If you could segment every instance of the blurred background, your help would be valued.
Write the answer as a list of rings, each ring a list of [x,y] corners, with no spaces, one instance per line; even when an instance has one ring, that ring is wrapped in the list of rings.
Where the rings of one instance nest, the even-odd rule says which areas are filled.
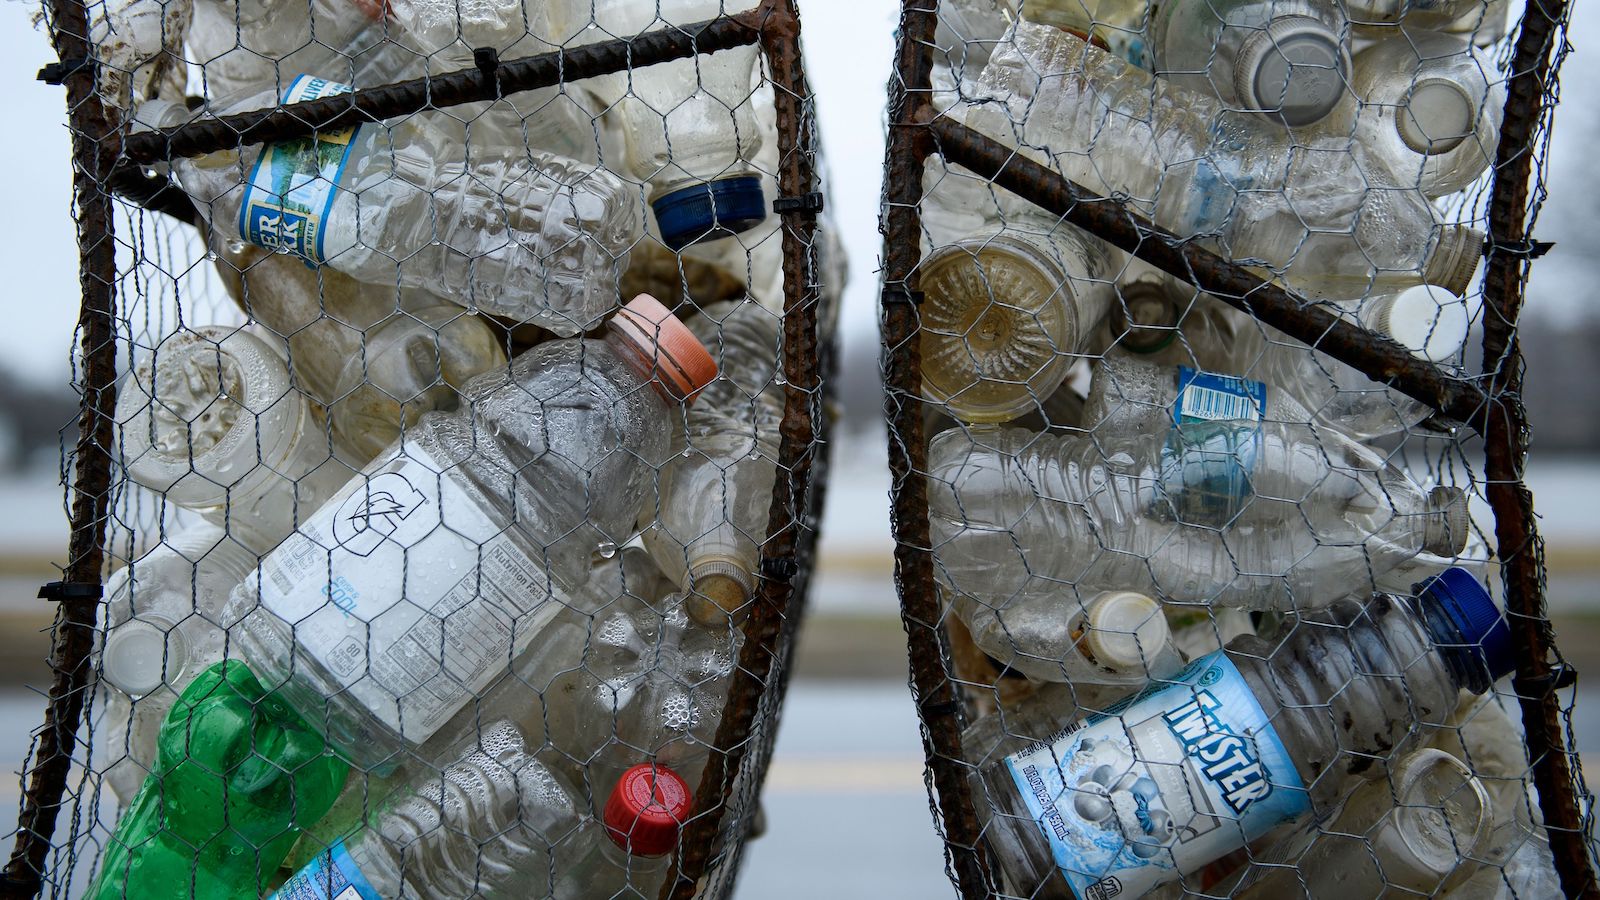
[[[883,145],[883,106],[898,5],[890,0],[802,0],[809,75],[816,92],[831,184],[831,211],[852,257],[842,321],[843,362],[835,394],[844,404],[822,532],[821,560],[765,798],[769,832],[750,846],[739,894],[775,900],[829,896],[904,898],[952,896],[921,777],[921,745],[908,691],[904,641],[893,587],[887,475],[877,354],[876,284],[880,241],[876,228]],[[19,771],[29,732],[40,722],[51,609],[33,595],[64,558],[67,531],[60,465],[63,431],[76,415],[69,354],[78,301],[63,93],[33,80],[37,68],[53,58],[46,36],[30,27],[38,4],[8,0],[0,9],[0,80],[12,85],[7,102],[11,138],[0,142],[0,170],[12,173],[4,196],[14,225],[0,248],[0,270],[8,286],[0,342],[0,528],[0,773]],[[1578,11],[1546,180],[1553,190],[1539,223],[1538,238],[1558,244],[1536,267],[1521,336],[1529,367],[1527,405],[1535,429],[1529,477],[1548,547],[1551,605],[1561,646],[1582,672],[1600,671],[1600,306],[1592,300],[1600,270],[1600,181],[1589,153],[1600,140],[1600,59],[1583,52],[1591,35],[1600,43],[1600,20]],[[1600,778],[1600,688],[1578,687],[1577,741]],[[0,821],[12,816],[19,788],[17,778],[0,776]]]

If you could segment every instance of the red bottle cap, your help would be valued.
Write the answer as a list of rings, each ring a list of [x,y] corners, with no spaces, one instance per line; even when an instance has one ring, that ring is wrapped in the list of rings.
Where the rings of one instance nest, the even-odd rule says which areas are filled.
[[[680,776],[667,767],[645,763],[631,767],[620,778],[604,807],[603,818],[608,834],[616,844],[635,856],[659,856],[670,852],[676,845],[680,828],[690,814],[692,799],[690,788]]]

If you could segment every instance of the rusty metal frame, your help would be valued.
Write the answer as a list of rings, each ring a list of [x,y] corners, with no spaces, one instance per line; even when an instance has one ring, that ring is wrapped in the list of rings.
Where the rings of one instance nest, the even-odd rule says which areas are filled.
[[[1567,14],[1566,0],[1529,0],[1516,43],[1490,202],[1483,376],[1464,379],[1416,358],[1385,338],[1356,326],[1231,262],[1165,232],[1116,199],[1099,196],[1012,149],[933,111],[930,82],[939,0],[902,0],[895,70],[890,86],[886,180],[881,225],[885,240],[881,308],[897,583],[910,652],[911,680],[922,725],[930,795],[942,820],[952,878],[964,899],[997,894],[995,875],[987,864],[962,754],[956,680],[944,663],[940,640],[943,611],[935,592],[929,528],[918,309],[923,165],[935,152],[1107,242],[1420,401],[1486,438],[1486,492],[1496,519],[1508,614],[1519,651],[1513,684],[1521,703],[1530,763],[1563,892],[1570,897],[1600,898],[1592,844],[1592,819],[1579,809],[1583,775],[1570,758],[1557,691],[1566,667],[1549,659],[1557,652],[1545,609],[1543,548],[1535,527],[1531,496],[1522,480],[1528,427],[1521,399],[1522,362],[1515,333],[1530,261],[1527,195],[1538,130],[1551,113],[1544,103],[1553,74],[1552,47]]]
[[[196,225],[196,208],[173,184],[145,172],[148,164],[259,142],[279,140],[476,101],[753,44],[764,54],[774,92],[780,153],[779,196],[802,199],[820,190],[813,103],[801,56],[799,15],[793,0],[765,0],[747,12],[510,61],[480,54],[479,67],[239,115],[204,118],[165,130],[128,134],[97,97],[93,64],[78,67],[64,79],[73,138],[74,188],[83,291],[79,329],[83,357],[82,392],[66,582],[90,586],[98,595],[111,487],[116,369],[114,195]],[[661,898],[688,898],[716,874],[730,887],[741,841],[756,811],[753,802],[732,822],[723,822],[736,779],[758,794],[770,753],[771,727],[760,744],[751,739],[765,697],[775,719],[787,682],[787,665],[814,553],[822,491],[812,474],[826,471],[828,419],[824,412],[833,337],[818,334],[822,294],[815,236],[820,207],[794,202],[780,208],[784,286],[782,369],[785,379],[778,466],[752,613],[742,626],[744,641],[716,740],[717,748],[695,792],[695,814],[686,825]],[[85,711],[99,600],[62,600],[52,647],[54,680],[22,804],[12,855],[0,879],[0,899],[38,897]],[[58,58],[93,60],[85,0],[48,0],[49,24]]]

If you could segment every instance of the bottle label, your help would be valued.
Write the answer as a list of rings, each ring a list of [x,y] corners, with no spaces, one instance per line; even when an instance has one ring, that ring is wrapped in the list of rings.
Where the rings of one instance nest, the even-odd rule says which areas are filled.
[[[340,841],[314,859],[298,872],[289,878],[278,891],[271,895],[270,900],[385,900],[370,883],[346,849],[344,842]]]
[[[1194,871],[1310,809],[1309,797],[1283,744],[1233,662],[1221,650],[1194,662],[1175,678],[1075,724],[1049,740],[1004,760],[1020,795],[1043,836],[1064,879],[1080,900],[1139,896]]]
[[[451,475],[420,446],[407,441],[400,452],[372,466],[328,502],[260,565],[260,604],[293,627],[296,652],[310,657],[378,719],[415,745],[422,743],[502,672],[562,604],[545,602],[560,595],[541,565],[512,538],[516,528],[497,526]]]
[[[1261,422],[1264,418],[1267,386],[1262,382],[1197,370],[1181,365],[1178,371],[1178,385],[1177,398],[1173,408],[1173,423],[1177,425],[1216,421],[1244,421]]]
[[[324,261],[324,227],[337,193],[337,186],[349,160],[360,125],[335,131],[319,132],[307,137],[267,144],[261,152],[245,186],[238,227],[243,240],[267,249],[297,255],[310,267]],[[351,92],[351,86],[301,74],[286,90],[281,101],[286,104]]]
[[[1261,445],[1260,423],[1264,417],[1266,386],[1261,382],[1179,367],[1177,396],[1172,413],[1174,425],[1162,450],[1157,499],[1152,514],[1206,527],[1224,527],[1237,516],[1253,493],[1251,478]]]

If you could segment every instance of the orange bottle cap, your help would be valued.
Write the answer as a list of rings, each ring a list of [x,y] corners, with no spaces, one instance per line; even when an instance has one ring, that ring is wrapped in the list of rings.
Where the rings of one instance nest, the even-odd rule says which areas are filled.
[[[640,294],[622,308],[611,320],[611,325],[617,334],[637,347],[645,359],[654,361],[652,376],[673,398],[690,403],[698,392],[718,376],[718,367],[712,355],[687,326],[659,301],[648,294]]]

